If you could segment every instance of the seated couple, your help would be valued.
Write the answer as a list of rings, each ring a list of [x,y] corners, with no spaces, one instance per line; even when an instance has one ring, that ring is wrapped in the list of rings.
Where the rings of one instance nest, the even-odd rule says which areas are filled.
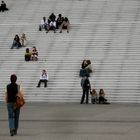
[[[11,49],[15,48],[19,49],[17,48],[25,47],[27,43],[26,37],[24,33],[21,35],[21,37],[19,37],[19,35],[16,34],[13,40],[13,45],[12,43]]]
[[[93,104],[97,103],[95,104],[110,104],[105,97],[105,93],[103,89],[100,89],[99,91],[99,95],[97,95],[97,93],[95,89],[94,89],[90,92],[91,96],[91,103]]]
[[[25,61],[37,61],[38,59],[38,52],[35,46],[33,46],[31,50],[31,52],[29,48],[26,48],[26,51],[24,57],[25,57]]]

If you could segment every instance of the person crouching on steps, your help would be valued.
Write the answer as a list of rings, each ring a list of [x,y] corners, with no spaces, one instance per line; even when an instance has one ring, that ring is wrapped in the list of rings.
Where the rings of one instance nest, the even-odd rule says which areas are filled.
[[[40,87],[40,85],[43,81],[44,84],[44,87],[47,87],[48,78],[48,74],[47,74],[46,70],[42,70],[42,76],[41,74],[40,79],[38,83],[37,87]]]
[[[97,99],[98,101],[97,97],[97,93],[95,89],[92,89],[91,93],[90,91],[91,97],[91,103],[93,104],[97,103]]]

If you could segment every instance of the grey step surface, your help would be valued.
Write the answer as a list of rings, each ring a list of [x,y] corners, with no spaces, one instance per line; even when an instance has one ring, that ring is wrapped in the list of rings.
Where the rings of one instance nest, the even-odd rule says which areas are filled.
[[[3,140],[12,140],[10,139],[19,140],[50,140],[97,140],[101,139],[106,140],[134,140],[138,140],[140,136],[140,120],[139,118],[140,114],[139,107],[140,109],[140,104],[135,104],[125,103],[119,104],[121,103],[113,103],[109,105],[89,104],[88,105],[84,104],[80,105],[79,103],[44,103],[40,102],[36,103],[26,103],[24,107],[21,109],[19,125],[18,134],[14,138],[10,136],[9,132],[7,116],[6,104],[0,102],[0,110],[1,114],[0,121],[1,126],[0,129],[0,138]]]
[[[59,0],[61,1],[51,0],[20,0],[16,1],[12,0],[6,0],[10,10],[0,14],[0,72],[0,101],[4,101],[4,94],[6,85],[9,83],[9,77],[12,73],[16,73],[18,77],[18,82],[23,87],[26,100],[29,101],[58,102],[79,102],[81,97],[82,91],[80,84],[79,71],[81,64],[84,59],[90,59],[93,67],[93,72],[90,77],[91,84],[98,92],[100,88],[105,89],[106,97],[112,102],[133,102],[140,103],[139,93],[140,85],[139,87],[140,81],[139,75],[140,68],[139,64],[140,60],[139,52],[140,38],[139,18],[140,12],[138,1],[126,0],[125,1],[119,0],[107,0],[109,1],[101,0],[99,1],[93,0],[86,1],[82,0],[78,1]],[[44,16],[48,17],[53,11],[56,15],[61,13],[65,16],[68,16],[71,24],[70,33],[64,31],[61,35],[58,29],[56,34],[50,31],[47,35],[44,31],[38,32],[38,26],[42,17]],[[11,50],[10,47],[12,43],[14,35],[17,34],[21,35],[23,32],[26,34],[28,43],[26,48],[16,49]],[[36,62],[24,62],[24,56],[25,50],[27,47],[31,48],[32,46],[36,46],[39,53],[39,60]],[[48,87],[36,88],[42,69],[48,69],[49,78]]]

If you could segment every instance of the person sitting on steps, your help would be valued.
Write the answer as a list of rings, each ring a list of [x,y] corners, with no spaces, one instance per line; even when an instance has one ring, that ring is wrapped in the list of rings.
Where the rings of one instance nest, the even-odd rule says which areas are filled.
[[[46,19],[46,17],[42,17],[44,18],[42,19],[40,24],[39,25],[39,31],[42,31],[42,29],[45,29],[47,32],[48,22]]]
[[[52,21],[50,21],[47,28],[47,32],[45,33],[47,33],[51,30],[55,31],[53,32],[56,33],[56,22],[53,18]]]
[[[13,43],[11,47],[12,50],[15,46],[17,49],[21,47],[20,39],[18,35],[16,34],[14,38]]]
[[[63,22],[62,23],[60,27],[60,33],[62,33],[62,29],[67,29],[67,33],[69,33],[70,23],[67,17],[65,17]]]
[[[40,86],[42,82],[44,83],[44,87],[47,87],[48,77],[47,71],[46,70],[42,70],[42,76],[41,74],[40,79],[38,83],[37,87],[41,87]]]
[[[31,53],[29,49],[30,48],[26,48],[25,56],[23,57],[25,57],[25,61],[30,61],[31,59]]]
[[[1,3],[0,9],[0,13],[2,11],[3,12],[8,10],[8,9],[5,2],[3,0]]]
[[[64,16],[63,18],[61,14],[59,14],[57,19],[56,22],[56,27],[58,30],[64,20]]]
[[[38,52],[35,46],[34,45],[31,51],[31,60],[33,61],[37,61],[38,59]]]
[[[25,47],[27,43],[26,36],[23,32],[20,38],[21,44],[23,47]]]
[[[98,98],[97,97],[97,93],[95,89],[92,89],[91,93],[90,91],[91,97],[91,103],[93,104],[97,103]]]
[[[107,102],[107,99],[105,97],[105,93],[103,89],[100,89],[99,92],[99,104],[109,104],[111,103]]]

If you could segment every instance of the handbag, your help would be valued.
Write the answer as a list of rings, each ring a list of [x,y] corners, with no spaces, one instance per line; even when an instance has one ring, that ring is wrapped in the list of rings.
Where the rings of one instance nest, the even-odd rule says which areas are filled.
[[[14,108],[20,108],[24,106],[25,102],[25,99],[24,101],[22,90],[21,92],[19,85],[18,87],[18,93],[16,95],[15,103],[14,104]]]

